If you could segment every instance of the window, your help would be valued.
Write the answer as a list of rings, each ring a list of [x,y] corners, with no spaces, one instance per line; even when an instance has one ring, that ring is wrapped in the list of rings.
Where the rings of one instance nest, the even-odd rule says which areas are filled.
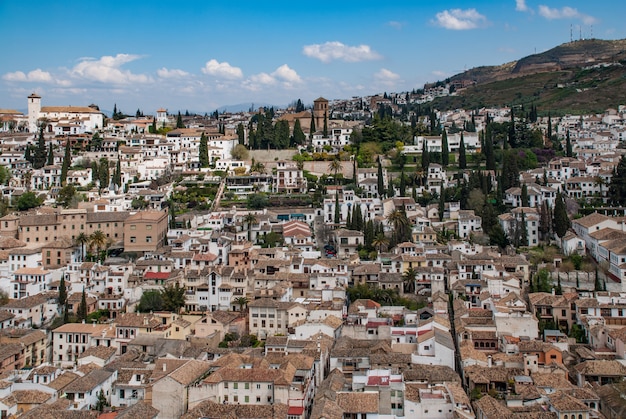
[[[244,396],[244,403],[249,403],[249,396],[245,395],[247,396]]]
[[[147,243],[151,243],[152,241],[152,236],[146,236],[146,241]]]
[[[234,383],[233,385],[233,389],[238,389],[238,383]]]
[[[135,236],[131,236],[130,239],[130,243],[136,243],[136,238]]]
[[[136,229],[136,225],[130,225],[130,230],[135,230]]]
[[[146,230],[151,230],[152,229],[152,225],[146,225]]]
[[[247,391],[249,388],[249,383],[246,382],[244,386],[244,387]]]

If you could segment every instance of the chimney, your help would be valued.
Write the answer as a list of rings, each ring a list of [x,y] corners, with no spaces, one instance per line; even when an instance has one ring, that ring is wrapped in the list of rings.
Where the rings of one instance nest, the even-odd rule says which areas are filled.
[[[490,354],[487,358],[488,367],[491,368],[493,365],[492,357]]]
[[[162,369],[164,373],[165,372],[167,371],[167,366],[165,362],[164,361]]]

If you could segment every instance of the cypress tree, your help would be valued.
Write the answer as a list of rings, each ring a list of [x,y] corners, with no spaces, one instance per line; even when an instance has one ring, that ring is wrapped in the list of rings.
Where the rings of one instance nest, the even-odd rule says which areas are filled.
[[[442,166],[446,167],[449,163],[449,153],[448,146],[447,133],[445,129],[444,129],[442,133],[442,156],[441,160],[442,162]]]
[[[528,232],[526,222],[525,214],[526,213],[522,212],[521,220],[521,224],[520,245],[523,246],[527,246],[528,244]]]
[[[486,170],[495,170],[496,166],[495,159],[493,144],[493,140],[491,130],[489,130],[488,133],[485,133],[484,138],[485,145],[484,148],[484,152],[486,159]]]
[[[59,285],[59,296],[58,298],[59,306],[64,307],[66,306],[67,302],[67,289],[66,287],[64,275],[61,275],[61,277]]]
[[[116,163],[116,167],[113,178],[113,182],[116,186],[120,187],[122,182],[121,181],[121,164],[119,158]]]
[[[395,191],[393,183],[393,178],[390,174],[389,179],[389,184],[387,194],[388,197],[391,198],[395,196]]]
[[[339,224],[340,222],[340,212],[339,197],[339,193],[336,189],[335,194],[335,207],[334,222],[335,224]]]
[[[326,138],[328,137],[328,127],[327,118],[327,114],[325,111],[324,115],[323,128],[323,137]]]
[[[467,166],[466,153],[464,141],[463,133],[461,133],[461,136],[459,148],[459,169],[464,170]]]
[[[566,135],[566,157],[573,157],[573,153],[569,130],[567,130]]]
[[[521,192],[521,203],[522,207],[529,207],[529,198],[527,185],[525,183],[522,185]]]
[[[438,206],[439,218],[439,222],[443,221],[444,214],[445,208],[445,191],[442,187]]]
[[[201,136],[199,148],[199,162],[201,167],[208,167],[209,165],[208,144],[208,140],[206,136],[203,131]]]
[[[49,165],[53,165],[54,163],[54,155],[53,150],[52,143],[50,143],[48,149],[47,160],[46,164]]]
[[[382,165],[380,156],[378,156],[377,161],[378,165],[377,178],[377,182],[378,194],[381,199],[385,194],[384,187],[384,182]]]
[[[354,212],[355,208],[353,207],[351,212],[349,208],[348,212],[347,210],[346,226],[347,229],[351,230],[355,229],[353,228],[352,213]]]
[[[293,135],[293,143],[296,145],[302,145],[306,142],[306,137],[301,127],[300,119],[296,119],[294,126]]]
[[[47,156],[47,149],[45,144],[44,133],[44,124],[40,124],[39,131],[38,139],[33,162],[33,168],[36,169],[42,168],[45,164]]]
[[[399,192],[402,197],[406,196],[406,182],[405,178],[404,169],[402,169],[400,176]]]
[[[553,224],[555,232],[559,238],[563,238],[572,224],[568,216],[565,202],[562,193],[558,191],[557,195],[554,210],[554,219]]]
[[[611,203],[618,206],[626,206],[626,156],[622,156],[617,166],[614,171],[608,190],[608,197]]]
[[[310,137],[311,139],[316,130],[315,122],[315,118],[313,114],[312,114],[311,118],[310,127]]]
[[[177,118],[176,128],[184,128],[185,126],[183,122],[182,117],[180,111],[178,111]]]
[[[426,138],[423,141],[423,146],[421,160],[421,165],[425,175],[426,175],[427,172],[429,167],[430,161],[430,155],[428,150]]]
[[[86,320],[88,314],[88,310],[87,306],[85,289],[83,288],[81,300],[76,313],[79,320]]]
[[[548,117],[547,132],[547,136],[548,140],[551,140],[552,138],[552,125],[550,112],[549,111]]]
[[[65,152],[62,164],[61,173],[60,177],[61,185],[64,186],[67,180],[67,176],[68,174],[69,168],[71,165],[71,149],[70,145],[69,138],[68,138],[65,145]]]

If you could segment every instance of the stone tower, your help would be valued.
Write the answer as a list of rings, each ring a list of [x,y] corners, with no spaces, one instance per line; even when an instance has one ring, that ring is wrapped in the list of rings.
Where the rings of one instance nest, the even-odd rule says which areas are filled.
[[[37,133],[37,121],[38,121],[41,109],[41,96],[40,96],[33,92],[32,94],[28,96],[28,122],[29,132],[33,133]]]
[[[324,117],[329,118],[328,111],[329,113],[328,106],[328,100],[322,97],[319,98],[315,100],[314,99],[313,116],[315,119],[315,127],[317,131],[322,131],[324,124]]]

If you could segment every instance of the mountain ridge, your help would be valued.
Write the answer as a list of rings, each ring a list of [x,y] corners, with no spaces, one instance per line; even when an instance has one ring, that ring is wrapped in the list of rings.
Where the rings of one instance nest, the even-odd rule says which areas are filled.
[[[450,82],[460,86],[471,86],[459,89],[455,96],[437,98],[433,105],[440,109],[458,108],[462,107],[471,108],[534,103],[544,108],[557,109],[567,112],[574,111],[601,111],[618,105],[620,101],[626,101],[626,39],[616,40],[589,39],[565,43],[544,52],[527,56],[518,60],[494,66],[479,66],[450,77]]]

